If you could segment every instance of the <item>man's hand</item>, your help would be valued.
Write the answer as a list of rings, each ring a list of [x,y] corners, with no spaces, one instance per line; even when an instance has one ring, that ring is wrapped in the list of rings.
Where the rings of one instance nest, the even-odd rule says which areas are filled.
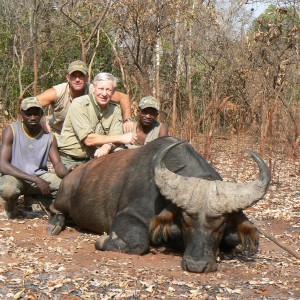
[[[49,184],[51,183],[37,176],[35,182],[35,183],[41,192],[42,194],[46,195],[51,193],[50,185]]]
[[[103,144],[102,146],[95,151],[94,156],[94,157],[98,157],[96,158],[103,156],[107,154],[111,151],[112,147],[112,145],[110,144]]]
[[[134,122],[130,121],[125,121],[127,122],[123,123],[123,129],[124,133],[133,132],[134,124]]]
[[[121,136],[121,141],[122,139],[121,143],[126,144],[133,144],[135,143],[137,139],[137,135],[131,132],[127,132],[129,133],[126,133]]]

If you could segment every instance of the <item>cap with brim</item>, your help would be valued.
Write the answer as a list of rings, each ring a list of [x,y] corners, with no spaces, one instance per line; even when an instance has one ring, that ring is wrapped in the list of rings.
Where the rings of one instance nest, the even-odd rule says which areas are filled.
[[[72,74],[73,72],[78,71],[84,74],[85,75],[87,75],[88,71],[88,69],[85,63],[81,61],[75,61],[71,63],[70,63],[68,67],[68,74]]]
[[[159,110],[159,103],[157,99],[155,97],[151,96],[147,96],[145,97],[144,97],[140,100],[139,104],[139,108],[141,109],[150,108],[148,107],[153,108],[155,108],[153,109]]]
[[[28,110],[29,108],[36,107],[42,109],[42,107],[37,98],[35,97],[30,97],[23,99],[20,105],[20,109],[24,111]]]

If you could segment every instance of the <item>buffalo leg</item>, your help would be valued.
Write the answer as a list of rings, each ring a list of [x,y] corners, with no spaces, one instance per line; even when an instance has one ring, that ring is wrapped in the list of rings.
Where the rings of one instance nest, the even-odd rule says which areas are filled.
[[[238,212],[231,214],[226,226],[226,227],[220,247],[221,252],[229,252],[236,251],[241,252],[245,255],[250,256],[256,253],[258,249],[259,243],[259,235],[256,229],[244,214],[243,212]]]
[[[97,250],[121,252],[131,254],[136,254],[140,255],[145,253],[149,250],[150,236],[148,227],[145,223],[133,216],[128,215],[128,212],[117,215],[111,227],[110,236],[103,236],[96,242],[95,246]]]
[[[184,251],[184,243],[182,238],[182,234],[180,218],[179,216],[180,210],[179,208],[172,204],[170,204],[151,220],[150,225],[151,240],[153,245],[158,246],[164,246],[172,248],[177,250]]]
[[[49,234],[53,235],[57,235],[64,229],[65,225],[65,216],[62,214],[54,214],[51,218],[48,223],[47,232]]]

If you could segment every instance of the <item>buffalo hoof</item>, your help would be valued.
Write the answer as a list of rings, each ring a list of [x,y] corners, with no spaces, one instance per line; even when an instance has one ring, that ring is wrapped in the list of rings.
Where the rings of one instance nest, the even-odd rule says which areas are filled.
[[[48,224],[47,231],[48,234],[53,235],[57,235],[64,229],[65,225],[65,218],[63,214],[55,214],[50,220]]]
[[[96,249],[99,250],[104,250],[104,243],[108,240],[110,239],[109,235],[103,234],[105,235],[100,236],[100,238],[96,241],[95,246]]]
[[[217,264],[215,261],[199,260],[195,260],[189,257],[190,258],[185,257],[182,261],[182,268],[186,271],[198,273],[207,273],[212,272],[217,270]]]
[[[140,251],[137,253],[133,250],[129,248],[127,244],[121,239],[117,236],[115,232],[113,232],[109,235],[103,235],[97,240],[95,244],[95,248],[98,250],[107,251],[121,252],[126,253],[136,254],[140,254]]]

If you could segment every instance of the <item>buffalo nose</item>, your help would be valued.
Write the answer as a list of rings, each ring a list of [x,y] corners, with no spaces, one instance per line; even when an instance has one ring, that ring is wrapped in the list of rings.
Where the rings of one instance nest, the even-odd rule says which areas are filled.
[[[199,273],[206,273],[216,271],[218,267],[216,262],[214,259],[210,259],[204,260],[206,259],[199,260],[195,260],[191,257],[184,257],[181,264],[183,269],[190,272]]]

